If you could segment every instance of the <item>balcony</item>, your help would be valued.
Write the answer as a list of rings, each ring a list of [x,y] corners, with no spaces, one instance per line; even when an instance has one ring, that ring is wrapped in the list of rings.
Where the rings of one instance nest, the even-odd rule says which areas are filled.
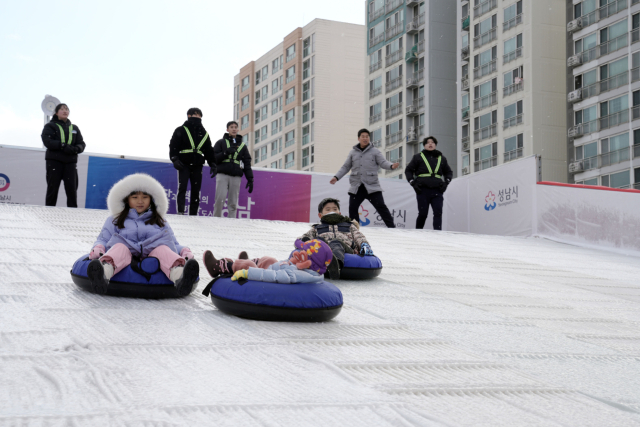
[[[369,22],[373,22],[374,21],[385,14],[385,7],[383,6],[376,10],[373,10],[375,11],[369,13]]]
[[[407,78],[407,89],[416,88],[417,88],[424,77],[424,68],[422,68],[416,73],[411,77]]]
[[[466,17],[462,19],[462,29],[463,31],[467,31],[469,30],[470,22],[470,17],[468,14]]]
[[[419,30],[419,26],[418,21],[417,19],[413,19],[415,20],[411,22],[406,25],[406,32],[409,36],[410,35],[417,33]]]
[[[474,79],[477,79],[490,74],[496,71],[496,59],[493,59],[493,60],[474,69]]]
[[[567,28],[568,32],[573,32],[579,30],[577,29],[585,28],[599,21],[627,8],[627,0],[618,0],[609,3],[590,13],[570,22]]]
[[[487,159],[474,162],[474,172],[476,172],[497,166],[497,156],[493,156],[493,157]]]
[[[406,112],[407,116],[417,116],[420,109],[424,108],[424,97],[420,97],[420,98],[414,100],[412,104],[412,105],[407,106],[407,110]]]
[[[599,126],[600,130],[607,129],[621,124],[629,122],[629,108],[621,111],[599,118]]]
[[[580,100],[583,100],[617,88],[628,84],[628,71],[619,74],[584,87],[580,91]]]
[[[388,82],[386,82],[386,93],[387,93],[396,89],[402,85],[402,75],[401,75]]]
[[[523,156],[523,148],[518,148],[518,149],[507,152],[504,153],[504,159],[503,163],[505,163],[514,160]]]
[[[476,112],[483,109],[493,105],[497,104],[497,92],[493,92],[489,94],[480,98],[474,100],[474,112]]]
[[[471,151],[470,150],[470,146],[469,137],[467,136],[468,137],[463,137],[461,142],[462,147],[462,151],[467,152]]]
[[[503,88],[503,97],[505,97],[517,92],[522,91],[524,85],[522,80],[521,78],[520,82],[512,84]]]
[[[385,4],[385,13],[387,14],[391,12],[403,4],[404,4],[404,0],[387,0]]]
[[[391,27],[386,30],[386,40],[388,40],[392,38],[401,33],[404,29],[404,22],[400,22],[395,25]]]
[[[469,57],[469,46],[465,46],[461,48],[461,60],[464,61],[468,61]]]
[[[418,56],[419,56],[425,52],[425,40],[423,39],[424,40],[420,40],[417,45],[417,52]]]
[[[522,23],[522,14],[520,14],[507,21],[503,22],[503,32],[505,32],[510,29],[513,28]]]
[[[417,6],[422,1],[420,0],[407,0],[406,6],[409,7]]]
[[[468,106],[461,109],[461,116],[463,121],[466,120],[468,120],[469,116],[469,114],[470,106],[469,108]]]
[[[393,163],[399,163],[399,164],[398,168],[389,170],[385,170],[385,175],[389,175],[397,172],[402,171],[402,164],[403,160],[402,158],[399,158],[395,159],[391,159],[389,160]]]
[[[583,64],[599,58],[610,53],[614,52],[627,46],[629,35],[627,33],[607,42],[603,43],[573,56],[568,59],[568,66],[571,67]]]
[[[369,95],[370,99],[371,99],[381,94],[382,92],[382,86],[379,87],[372,90],[371,89]]]
[[[369,72],[372,73],[381,68],[382,66],[382,60],[380,60],[370,65]]]
[[[369,39],[369,48],[370,48],[384,41],[385,39],[385,33],[383,33]]]
[[[474,7],[473,11],[474,13],[473,15],[474,19],[481,16],[497,7],[497,0],[487,0],[483,2]]]
[[[403,103],[400,103],[396,105],[385,110],[385,119],[387,120],[401,114],[403,109]]]
[[[505,64],[514,60],[522,56],[522,47],[519,47],[513,51],[503,55],[503,64]]]
[[[389,67],[391,65],[401,60],[402,58],[402,52],[401,50],[397,50],[397,51],[390,54],[385,57],[385,67]]]
[[[497,133],[497,126],[495,123],[480,129],[474,131],[474,142],[476,142],[481,141],[496,135]]]
[[[382,143],[380,139],[375,139],[377,140],[372,140],[371,143],[372,143],[374,147],[379,148],[382,146]]]
[[[418,46],[414,45],[406,54],[405,56],[405,60],[407,63],[411,63],[417,61],[418,59],[418,54],[417,50]]]
[[[381,120],[382,116],[382,113],[378,113],[369,117],[369,123],[370,125],[377,122]]]
[[[418,138],[415,128],[409,128],[409,130],[407,134],[407,143],[412,143],[410,144],[416,143],[418,142]]]
[[[602,154],[570,163],[569,168],[569,173],[578,173],[594,169],[598,169],[630,160],[632,155],[635,157],[636,152],[636,148],[640,148],[640,145],[636,145],[632,147],[625,147],[621,149]]]
[[[399,131],[395,133],[385,137],[385,147],[388,147],[401,141],[402,139],[402,131]]]
[[[503,129],[505,129],[516,126],[523,123],[523,114],[519,114],[519,115],[509,118],[505,119],[503,122]]]
[[[497,38],[497,29],[498,28],[494,27],[482,34],[475,37],[473,41],[474,41],[474,48],[478,48],[482,46],[491,42]]]
[[[599,130],[598,125],[598,120],[594,120],[579,124],[573,127],[569,128],[568,133],[568,138],[578,138],[585,135],[595,132]]]

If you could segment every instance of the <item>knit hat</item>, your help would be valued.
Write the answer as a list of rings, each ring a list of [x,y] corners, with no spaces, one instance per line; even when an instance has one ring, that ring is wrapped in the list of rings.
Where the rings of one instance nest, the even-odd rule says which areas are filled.
[[[320,274],[324,274],[333,257],[333,254],[329,246],[321,240],[315,239],[303,242],[299,239],[295,241],[295,246],[297,250],[292,253],[290,260],[299,269],[310,269]]]
[[[338,199],[332,198],[325,198],[319,203],[318,208],[318,213],[322,213],[323,210],[326,204],[331,203],[335,203],[337,206],[339,210],[340,208],[340,202]]]

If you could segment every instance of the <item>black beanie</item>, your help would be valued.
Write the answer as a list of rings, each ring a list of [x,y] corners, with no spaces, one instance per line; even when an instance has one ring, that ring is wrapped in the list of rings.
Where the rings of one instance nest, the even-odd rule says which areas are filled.
[[[322,213],[324,206],[329,203],[335,203],[338,207],[339,210],[340,208],[339,200],[332,198],[325,198],[319,203],[318,208],[318,213]]]

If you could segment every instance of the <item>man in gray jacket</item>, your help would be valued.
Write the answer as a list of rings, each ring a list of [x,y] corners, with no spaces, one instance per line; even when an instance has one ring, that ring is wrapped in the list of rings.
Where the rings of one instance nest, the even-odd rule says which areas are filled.
[[[371,203],[380,215],[388,228],[395,228],[394,219],[384,201],[378,175],[378,166],[389,170],[399,168],[399,163],[392,163],[386,160],[380,151],[370,144],[370,132],[366,129],[360,129],[358,133],[358,144],[353,147],[342,167],[329,183],[334,184],[351,170],[349,196],[349,215],[351,219],[359,220],[358,208],[365,199]]]

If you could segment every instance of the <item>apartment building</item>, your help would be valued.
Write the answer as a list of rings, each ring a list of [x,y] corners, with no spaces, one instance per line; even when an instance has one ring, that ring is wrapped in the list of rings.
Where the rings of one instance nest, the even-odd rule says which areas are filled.
[[[353,145],[357,142],[357,133],[364,121],[362,104],[364,98],[362,70],[363,66],[362,51],[365,44],[363,26],[320,19],[316,19],[302,28],[297,28],[285,37],[282,42],[256,60],[246,64],[234,78],[234,117],[252,152],[254,167],[336,173]]]
[[[640,188],[640,0],[584,0],[580,1],[569,1],[567,5],[567,21],[568,111],[567,115],[570,163],[567,169],[572,176],[572,181],[578,184],[597,185],[618,188]]]
[[[366,78],[365,126],[370,129],[373,144],[380,149],[390,162],[400,162],[401,167],[392,171],[380,170],[380,174],[385,177],[403,179],[404,168],[414,154],[422,150],[421,142],[426,136],[433,135],[439,140],[438,148],[448,159],[452,169],[456,172],[456,102],[454,96],[456,92],[456,2],[451,0],[416,1],[412,0],[368,0],[366,4],[367,42],[365,74]]]
[[[566,75],[565,28],[566,0],[457,0],[460,13],[458,47],[460,53],[458,71],[458,115],[459,173],[464,175],[481,171],[524,156],[537,155],[542,157],[542,176],[544,180],[567,182],[566,105]]]

